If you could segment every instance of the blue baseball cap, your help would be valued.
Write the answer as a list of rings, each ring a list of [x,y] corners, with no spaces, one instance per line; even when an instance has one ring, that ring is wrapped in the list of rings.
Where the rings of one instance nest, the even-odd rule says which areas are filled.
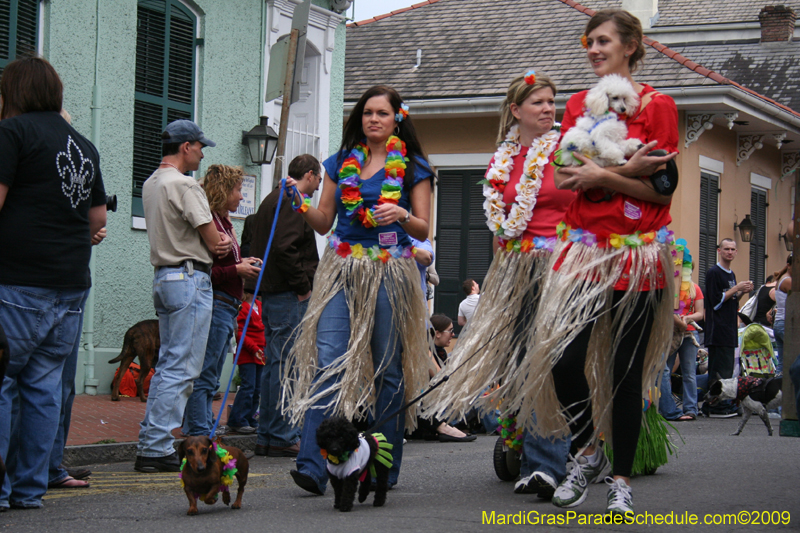
[[[186,142],[201,142],[204,146],[215,147],[216,143],[205,137],[203,131],[193,121],[182,119],[171,122],[172,123],[168,124],[162,136],[162,144],[180,144]]]

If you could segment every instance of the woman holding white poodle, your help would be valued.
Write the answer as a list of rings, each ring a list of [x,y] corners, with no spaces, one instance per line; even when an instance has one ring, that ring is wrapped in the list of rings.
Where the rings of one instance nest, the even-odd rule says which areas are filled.
[[[556,228],[576,194],[571,191],[556,189],[553,162],[560,135],[554,128],[556,86],[546,74],[532,70],[510,82],[502,107],[497,150],[489,165],[483,185],[487,223],[494,234],[495,257],[485,279],[481,299],[468,329],[461,337],[448,362],[445,372],[453,376],[432,394],[426,405],[444,419],[462,418],[475,406],[485,413],[493,413],[501,405],[505,413],[508,403],[519,399],[520,383],[515,379],[519,363],[524,357],[539,299],[540,283],[547,271],[552,251],[556,243]],[[558,482],[564,477],[568,445],[564,439],[552,441],[527,435],[524,440],[522,476],[514,491],[520,493],[535,493],[549,500]]]
[[[623,514],[634,509],[629,482],[641,426],[642,397],[663,367],[672,331],[672,289],[674,269],[667,246],[673,239],[669,230],[671,195],[657,192],[647,177],[675,157],[678,142],[677,109],[672,99],[631,78],[645,56],[641,23],[632,14],[621,10],[598,11],[588,22],[581,40],[596,76],[619,75],[631,82],[641,101],[638,109],[626,114],[627,136],[646,143],[622,166],[602,168],[579,153],[582,166],[560,168],[554,177],[559,188],[578,192],[558,229],[560,242],[555,251],[554,273],[545,284],[534,335],[523,370],[538,376],[527,381],[524,408],[533,408],[537,414],[535,430],[544,435],[571,433],[579,451],[566,478],[558,487],[552,501],[559,507],[575,507],[584,501],[588,484],[604,475],[609,463],[595,437],[602,431],[614,450],[613,476],[608,479],[608,512]],[[567,133],[582,113],[587,90],[574,95],[567,104],[561,132]],[[647,156],[654,149],[666,149],[666,156]]]
[[[323,418],[338,415],[351,420],[367,414],[376,422],[388,417],[427,386],[431,363],[426,326],[427,311],[410,236],[422,241],[428,238],[430,203],[433,173],[423,153],[406,107],[396,90],[381,85],[368,89],[359,99],[345,125],[341,149],[323,163],[326,172],[318,209],[310,206],[308,198],[292,203],[316,232],[325,236],[339,217],[315,276],[314,290],[297,339],[287,361],[284,382],[284,409],[291,413],[293,423],[303,422],[296,470],[291,473],[296,484],[310,492],[323,495],[327,482],[326,466],[314,436]],[[416,426],[417,404],[378,427],[394,447],[389,483],[396,484],[401,461],[405,425]]]

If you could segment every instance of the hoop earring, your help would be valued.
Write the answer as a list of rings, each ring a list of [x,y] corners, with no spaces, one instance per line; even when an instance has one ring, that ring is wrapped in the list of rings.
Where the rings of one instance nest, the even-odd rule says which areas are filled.
[[[399,136],[399,124],[400,123],[396,124],[394,131],[394,134]]]

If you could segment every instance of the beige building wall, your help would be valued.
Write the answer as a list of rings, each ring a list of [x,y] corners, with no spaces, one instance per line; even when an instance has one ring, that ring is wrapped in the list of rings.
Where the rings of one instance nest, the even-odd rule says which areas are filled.
[[[788,254],[783,241],[778,242],[778,232],[784,233],[792,216],[793,184],[791,177],[780,182],[781,155],[774,145],[767,144],[760,150],[756,150],[749,159],[736,167],[737,134],[720,124],[703,134],[700,139],[688,147],[684,147],[686,112],[682,110],[679,114],[679,154],[676,160],[679,168],[680,182],[672,200],[671,213],[673,221],[670,227],[678,238],[685,238],[694,255],[699,249],[700,191],[700,155],[721,162],[724,168],[720,178],[720,193],[718,207],[718,239],[734,236],[733,225],[736,217],[740,221],[750,212],[751,172],[771,179],[771,189],[768,195],[765,276],[783,267]],[[489,154],[495,151],[499,116],[488,117],[438,118],[415,117],[414,122],[426,154]],[[749,278],[749,263],[750,243],[739,242],[739,254],[733,265],[739,281]],[[701,273],[695,271],[693,277],[697,282]]]

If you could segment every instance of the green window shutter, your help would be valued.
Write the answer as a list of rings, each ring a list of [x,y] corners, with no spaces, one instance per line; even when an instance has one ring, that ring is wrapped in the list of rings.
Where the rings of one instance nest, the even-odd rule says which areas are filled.
[[[176,0],[140,0],[138,6],[135,89],[132,206],[134,216],[144,216],[141,201],[141,189],[146,180],[158,166],[161,159],[161,134],[168,123],[178,119],[193,120],[195,73],[195,36],[196,18],[188,8]]]
[[[701,172],[700,203],[700,217],[699,224],[700,228],[699,243],[699,249],[697,255],[698,280],[701,290],[705,291],[705,278],[707,270],[716,264],[718,203],[719,187],[719,176],[712,174]]]
[[[766,245],[767,205],[767,191],[759,188],[751,188],[751,209],[750,213],[752,222],[756,227],[750,244],[749,273],[749,279],[754,282],[754,287],[758,288],[765,283],[765,274]]]
[[[471,277],[481,285],[492,261],[492,235],[487,226],[483,206],[484,199],[481,186],[476,183],[483,179],[485,171],[481,169],[467,170],[443,170],[439,172],[436,239],[436,269],[441,281],[435,290],[434,312],[447,314],[456,323],[459,303],[466,297],[461,288],[462,281]],[[460,327],[456,325],[455,329],[460,332]]]
[[[21,56],[35,54],[37,50],[38,24],[39,14],[39,0],[0,0],[0,74],[8,63]]]

